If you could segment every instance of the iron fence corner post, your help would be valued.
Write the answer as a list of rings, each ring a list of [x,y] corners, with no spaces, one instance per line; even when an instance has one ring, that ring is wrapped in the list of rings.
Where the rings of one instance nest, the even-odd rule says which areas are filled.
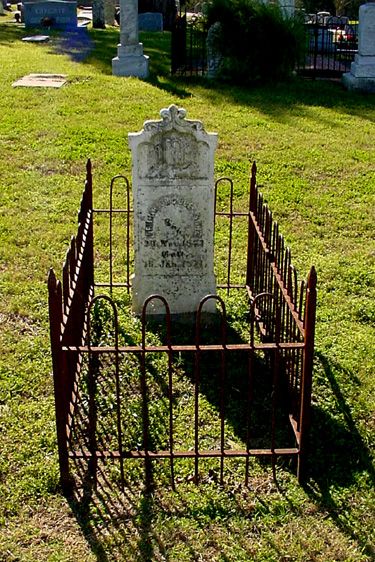
[[[68,404],[66,400],[67,375],[62,356],[61,343],[62,309],[62,291],[61,284],[56,278],[53,269],[50,269],[48,280],[49,304],[50,334],[55,402],[55,408],[57,439],[58,453],[60,473],[60,483],[64,494],[67,495],[71,492],[72,486],[69,470],[69,463],[67,433]]]
[[[306,479],[306,470],[308,449],[309,433],[311,421],[311,404],[312,382],[313,363],[316,313],[316,292],[317,276],[314,266],[310,271],[307,284],[305,318],[304,355],[301,388],[300,423],[300,434],[299,453],[297,473],[298,481],[301,482]]]
[[[253,283],[254,269],[254,225],[253,225],[251,213],[256,213],[256,202],[257,198],[256,181],[256,164],[254,161],[252,168],[250,182],[249,206],[248,213],[249,213],[248,220],[248,234],[247,257],[247,261],[246,284],[253,292],[254,289]]]
[[[90,213],[90,226],[89,226],[87,242],[88,246],[88,250],[87,271],[86,270],[88,284],[89,288],[94,286],[94,246],[93,223],[93,210],[92,177],[92,166],[91,161],[89,158],[86,165],[86,180],[85,184],[86,202],[86,213]]]

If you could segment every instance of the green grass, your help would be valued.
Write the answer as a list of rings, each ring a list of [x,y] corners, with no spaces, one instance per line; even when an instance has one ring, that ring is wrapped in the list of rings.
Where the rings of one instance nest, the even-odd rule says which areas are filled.
[[[337,83],[299,81],[247,90],[209,83],[171,78],[168,74],[168,33],[141,36],[152,65],[149,81],[111,77],[111,61],[116,51],[119,30],[93,30],[81,38],[80,48],[54,33],[49,44],[35,45],[20,42],[26,31],[7,23],[8,17],[0,18],[1,99],[0,136],[0,511],[0,559],[12,561],[150,560],[369,561],[374,557],[374,472],[371,454],[374,444],[374,273],[375,98],[348,93]],[[81,195],[86,158],[93,161],[95,205],[105,205],[110,178],[119,173],[131,174],[127,132],[140,130],[145,119],[157,119],[161,108],[173,103],[186,108],[189,118],[202,120],[207,130],[219,132],[215,175],[230,175],[235,181],[236,205],[241,208],[251,161],[256,159],[259,171],[258,181],[288,243],[302,277],[313,263],[318,271],[319,289],[313,397],[313,432],[309,482],[301,488],[287,465],[279,470],[279,489],[273,484],[269,467],[255,463],[251,490],[246,490],[233,476],[222,490],[208,478],[199,488],[183,480],[175,492],[159,487],[151,498],[139,495],[135,486],[124,495],[114,486],[110,500],[98,494],[91,503],[66,502],[59,489],[48,329],[46,275],[52,265],[59,272],[70,237],[76,230],[76,213]],[[12,88],[12,82],[31,72],[66,73],[69,84],[58,90]]]

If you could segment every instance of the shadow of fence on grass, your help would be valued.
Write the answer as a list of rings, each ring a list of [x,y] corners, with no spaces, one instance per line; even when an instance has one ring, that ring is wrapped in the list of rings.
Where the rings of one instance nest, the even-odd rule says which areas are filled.
[[[216,505],[202,506],[198,501],[194,507],[185,502],[188,496],[187,486],[195,488],[194,482],[188,480],[178,485],[175,492],[167,488],[147,491],[140,483],[144,480],[143,461],[126,460],[125,486],[122,490],[118,477],[114,477],[116,466],[113,460],[108,459],[98,462],[98,478],[95,486],[90,475],[88,459],[75,460],[76,489],[69,503],[93,552],[101,562],[108,562],[115,559],[139,560],[148,562],[168,559],[168,553],[174,541],[181,541],[189,551],[192,559],[199,559],[199,552],[194,552],[198,544],[180,529],[172,538],[160,528],[160,518],[165,517],[166,525],[169,519],[181,517],[181,521],[203,515],[208,509],[215,513]],[[340,370],[340,366],[332,363],[323,355],[318,353],[317,357],[324,369],[334,400],[334,415],[319,407],[314,406],[310,463],[310,478],[305,487],[305,491],[320,510],[329,516],[334,525],[347,537],[358,545],[359,549],[371,558],[375,553],[369,541],[369,529],[358,529],[357,520],[346,519],[343,515],[350,505],[345,506],[346,498],[337,504],[331,492],[332,488],[349,487],[356,482],[358,475],[367,472],[369,480],[374,482],[374,470],[369,450],[359,432],[347,403],[334,374]],[[215,380],[202,379],[204,393],[213,406],[218,404]],[[232,413],[228,412],[237,431],[241,434],[243,414],[239,410],[243,405],[239,399]],[[236,507],[237,513],[241,515],[243,507],[236,501],[232,486],[220,490],[229,496]],[[234,535],[234,531],[225,522],[228,514],[223,515],[223,532]],[[202,486],[209,482],[212,489],[219,484],[211,474]],[[244,393],[239,370],[239,379],[239,397]],[[244,545],[244,550],[249,549],[249,559],[251,559],[251,544]],[[244,514],[247,524],[251,524],[251,515]],[[287,499],[288,489],[281,493]]]
[[[326,379],[329,384],[328,391],[333,395],[334,411],[334,417],[325,410],[315,406],[312,413],[311,453],[309,463],[309,470],[310,478],[305,487],[308,494],[330,517],[339,528],[348,536],[360,544],[364,552],[371,557],[375,556],[374,546],[369,543],[369,529],[363,528],[362,534],[359,527],[354,527],[350,519],[342,514],[351,512],[350,500],[346,500],[338,506],[331,489],[346,488],[358,483],[358,477],[363,479],[369,488],[375,486],[375,475],[374,460],[369,449],[360,433],[352,415],[351,410],[342,392],[335,374],[345,371],[340,365],[331,361],[324,355],[319,352],[315,355],[323,368]],[[354,374],[345,372],[355,384],[356,380]]]

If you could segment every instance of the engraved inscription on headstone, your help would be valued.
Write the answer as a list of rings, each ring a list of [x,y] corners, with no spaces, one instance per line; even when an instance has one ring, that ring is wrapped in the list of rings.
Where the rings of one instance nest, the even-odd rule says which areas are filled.
[[[213,262],[214,210],[214,153],[217,143],[217,134],[204,132],[202,122],[185,119],[186,111],[173,105],[160,111],[162,119],[158,121],[146,121],[141,133],[129,133],[129,143],[132,151],[133,173],[135,267],[133,282],[133,310],[140,314],[145,299],[152,294],[159,294],[166,298],[173,314],[195,312],[201,299],[208,294],[214,294],[216,290]],[[156,314],[163,313],[164,309],[158,300],[147,311]],[[211,301],[204,310],[214,312],[215,306]]]
[[[45,1],[40,1],[26,2],[24,5],[24,15],[25,27],[53,27],[67,29],[76,29],[77,25],[77,2],[74,0],[49,0]]]

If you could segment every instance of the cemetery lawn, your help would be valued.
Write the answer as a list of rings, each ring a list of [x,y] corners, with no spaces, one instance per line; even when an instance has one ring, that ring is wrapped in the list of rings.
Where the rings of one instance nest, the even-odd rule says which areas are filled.
[[[101,560],[238,561],[362,562],[374,559],[375,500],[374,483],[375,277],[374,213],[375,207],[375,98],[345,92],[338,83],[298,80],[283,85],[245,89],[169,77],[169,33],[140,36],[151,59],[151,76],[148,81],[111,77],[111,59],[117,51],[118,29],[94,30],[66,38],[54,32],[49,43],[41,45],[22,43],[26,31],[10,23],[10,16],[0,17],[1,103],[0,140],[0,560],[68,562]],[[278,467],[279,487],[274,484],[269,466],[256,463],[250,489],[246,489],[229,473],[224,487],[207,480],[199,487],[184,481],[175,491],[158,489],[151,498],[143,496],[137,488],[128,491],[128,503],[116,497],[102,500],[111,506],[112,519],[106,518],[101,503],[80,507],[64,498],[59,488],[49,341],[46,278],[51,266],[58,274],[71,236],[76,233],[76,215],[83,187],[86,158],[93,162],[95,206],[105,206],[111,177],[117,174],[130,175],[131,165],[126,133],[140,130],[146,119],[159,119],[159,110],[173,103],[186,109],[189,118],[203,120],[206,130],[219,132],[219,144],[216,156],[216,176],[227,175],[234,179],[237,209],[243,205],[251,163],[257,160],[259,184],[284,234],[302,278],[314,263],[318,274],[318,305],[313,394],[313,423],[310,478],[300,487],[289,464]],[[67,74],[68,83],[61,88],[12,88],[12,82],[29,73]]]

